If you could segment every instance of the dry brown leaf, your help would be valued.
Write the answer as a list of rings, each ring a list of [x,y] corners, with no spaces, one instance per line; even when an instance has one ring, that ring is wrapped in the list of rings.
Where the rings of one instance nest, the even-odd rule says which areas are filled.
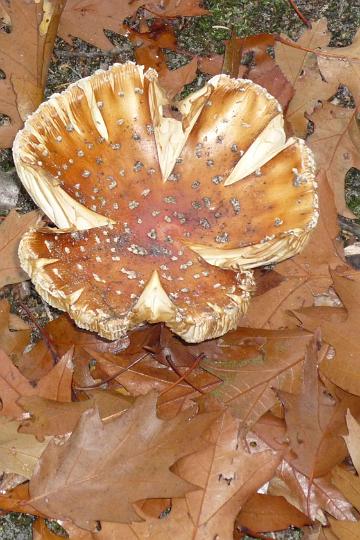
[[[292,85],[281,70],[278,64],[274,61],[273,57],[269,54],[269,49],[274,47],[275,43],[275,39],[274,35],[268,34],[259,34],[254,36],[249,36],[238,40],[238,45],[243,49],[243,53],[253,53],[253,58],[251,62],[250,69],[244,74],[239,73],[239,76],[243,76],[252,80],[256,83],[266,88],[279,102],[285,111],[293,98],[294,100],[294,91]]]
[[[357,117],[359,111],[351,108],[345,108],[328,103],[324,103],[319,106],[310,117],[315,126],[315,132],[308,138],[309,145],[314,152],[318,166],[322,167],[326,171],[327,177],[335,195],[335,201],[338,212],[351,217],[354,216],[346,206],[344,191],[345,175],[351,167],[355,167],[360,168],[360,132],[359,123]]]
[[[359,29],[353,40],[352,44],[346,47],[332,48],[324,48],[320,51],[325,55],[318,55],[318,64],[323,76],[327,81],[332,82],[338,85],[343,84],[347,86],[351,92],[356,102],[360,104],[360,88],[359,84],[360,76],[360,65],[359,61],[360,53],[360,33]]]
[[[29,496],[29,483],[27,482],[19,485],[13,489],[9,492],[0,495],[0,508],[2,511],[17,512],[21,512],[35,515],[39,515],[41,514],[32,507],[32,506],[28,504]]]
[[[247,434],[247,442],[249,449],[253,452],[260,452],[270,448],[284,453],[284,458],[277,470],[275,476],[271,481],[271,487],[270,494],[284,496],[288,502],[307,515],[313,520],[317,519],[325,525],[327,521],[323,511],[327,512],[337,519],[344,520],[354,519],[351,510],[352,506],[345,498],[331,483],[329,475],[315,478],[310,481],[308,477],[300,472],[292,463],[294,456],[285,441],[286,428],[283,420],[267,413],[255,425],[252,433]]]
[[[304,366],[304,372],[302,389],[300,395],[292,394],[286,391],[276,391],[285,408],[285,418],[287,426],[286,437],[290,444],[292,451],[296,454],[296,458],[292,459],[291,463],[296,469],[310,478],[322,476],[328,473],[334,466],[345,458],[343,435],[346,431],[345,420],[346,411],[350,405],[359,417],[360,413],[360,400],[348,395],[341,400],[336,400],[319,381],[317,367],[317,351],[315,339],[308,346]]]
[[[360,312],[360,285],[356,281],[348,279],[333,273],[332,276],[335,289],[347,311],[346,321],[332,318],[339,308],[325,307],[295,311],[296,316],[301,322],[304,328],[313,331],[317,326],[321,328],[323,339],[335,348],[335,354],[331,349],[321,362],[320,370],[328,379],[348,392],[360,396],[360,372],[358,366],[358,361],[360,353],[359,332],[358,332]]]
[[[134,405],[118,418],[104,425],[97,410],[89,410],[84,412],[72,436],[60,446],[51,441],[40,461],[30,484],[31,504],[41,511],[56,518],[70,518],[78,525],[84,528],[93,528],[95,520],[122,522],[139,519],[132,505],[135,501],[146,498],[181,496],[194,486],[169,471],[169,467],[182,456],[195,451],[203,444],[200,440],[201,435],[214,419],[214,414],[205,414],[196,416],[189,421],[189,416],[186,412],[169,421],[160,420],[156,415],[156,393],[150,393],[137,399]]]
[[[21,269],[18,254],[18,250],[19,242],[24,233],[33,227],[40,226],[41,220],[39,211],[33,211],[26,214],[18,214],[13,208],[0,227],[0,254],[1,258],[0,275],[0,288],[6,285],[20,282],[29,279],[29,276]],[[4,127],[0,127],[0,147],[1,145],[1,131]],[[1,46],[1,32],[0,34],[0,48]],[[0,99],[0,110],[1,108],[1,97]],[[1,88],[0,93],[1,96]]]
[[[148,519],[143,523],[133,523],[125,528],[118,529],[116,538],[147,540],[167,540],[172,537],[178,540],[207,540],[211,538],[223,538],[227,540],[233,538],[234,521],[239,509],[254,492],[271,478],[281,458],[281,453],[268,451],[253,455],[246,452],[239,438],[239,422],[226,411],[213,425],[207,434],[208,448],[179,460],[174,470],[184,478],[198,484],[202,489],[188,493],[185,500],[174,500],[170,514],[162,519]]]
[[[219,350],[216,359],[212,359],[216,354],[209,355],[209,358],[201,363],[204,368],[224,381],[224,383],[214,390],[213,394],[231,410],[233,414],[249,427],[253,424],[277,402],[273,388],[295,390],[299,386],[302,372],[302,367],[305,351],[305,346],[311,338],[311,334],[301,333],[294,331],[278,331],[242,329],[226,334],[227,335],[217,341]],[[241,358],[241,346],[247,339],[262,341],[261,348],[255,355]]]
[[[237,540],[244,537],[235,533],[249,530],[253,532],[258,532],[277,531],[287,529],[290,525],[296,527],[301,527],[311,524],[311,520],[304,514],[288,503],[284,497],[264,494],[256,493],[245,503],[235,521],[235,531],[234,540]]]
[[[10,33],[1,30],[0,37],[0,64],[5,73],[6,78],[0,81],[0,112],[10,117],[10,124],[4,123],[0,128],[0,147],[11,147],[14,138],[27,116],[35,110],[43,99],[43,93],[47,78],[48,67],[50,62],[60,16],[63,8],[64,2],[60,0],[30,0],[25,2],[21,0],[14,0],[1,4],[11,28]]]
[[[331,189],[328,184],[325,175],[321,174],[319,178],[320,220],[309,242],[300,255],[276,265],[276,271],[284,278],[280,285],[268,291],[263,295],[255,297],[251,303],[245,319],[247,325],[251,327],[278,328],[295,325],[287,314],[287,310],[299,309],[305,306],[312,306],[317,295],[327,293],[332,281],[328,268],[334,268],[340,265],[344,265],[343,250],[336,239],[338,234],[337,214]],[[352,276],[356,279],[360,279],[360,273],[350,267],[344,267],[340,270],[346,275]]]
[[[350,453],[352,462],[356,469],[359,475],[360,467],[360,425],[357,421],[352,415],[350,409],[347,412],[346,418],[348,430],[348,435],[343,436]],[[360,508],[360,500],[357,506]]]
[[[29,340],[31,332],[29,329],[18,330],[14,331],[11,327],[11,323],[10,304],[4,299],[0,301],[0,349],[12,358],[17,359],[27,344]]]
[[[360,481],[359,477],[339,467],[336,467],[333,472],[332,477],[332,482],[359,511],[360,505]],[[360,539],[360,522],[346,521],[338,521],[331,519],[330,520],[332,530],[340,540]]]
[[[83,401],[68,403],[46,399],[39,396],[23,396],[17,402],[25,411],[30,413],[30,418],[22,421],[19,430],[20,433],[29,433],[34,435],[41,440],[47,435],[63,435],[73,431],[82,413],[87,410],[96,406],[103,421],[107,421],[118,416],[131,405],[131,400],[118,394],[103,390],[96,390],[89,392],[91,398]]]
[[[192,82],[196,76],[197,68],[197,57],[195,57],[189,62],[183,66],[174,70],[170,70],[165,66],[160,70],[159,75],[159,82],[166,93],[167,98],[170,99],[174,98],[183,88],[186,85]]]
[[[302,137],[306,136],[307,125],[308,121],[305,117],[305,113],[311,113],[319,100],[325,100],[331,97],[335,92],[338,85],[336,82],[328,82],[323,79],[319,70],[315,54],[278,42],[275,47],[276,62],[284,74],[295,90],[295,94],[287,109],[286,118],[290,124],[293,130],[295,135]],[[296,44],[308,49],[317,49],[320,47],[325,47],[329,42],[330,38],[330,34],[327,30],[327,24],[326,19],[321,19],[311,24],[313,28],[305,30]],[[285,36],[281,36],[286,40],[292,42]]]
[[[19,422],[12,421],[0,416],[0,470],[6,472],[19,474],[26,478],[30,478],[41,454],[45,449],[49,441],[49,438],[43,442],[40,442],[32,435],[18,433]]]
[[[33,386],[29,380],[25,378],[15,366],[11,360],[4,352],[0,350],[0,397],[2,406],[1,410],[1,414],[9,417],[18,417],[22,412],[21,407],[17,404],[17,400],[22,396],[28,396],[37,395],[49,399],[55,399],[61,401],[71,401],[72,361],[72,350],[64,355],[58,364],[54,366],[52,370],[35,384]]]
[[[209,12],[199,6],[200,2],[191,0],[171,0],[148,2],[145,0],[123,0],[119,3],[112,0],[106,0],[89,2],[89,0],[68,0],[61,18],[59,29],[59,35],[66,41],[71,44],[73,37],[79,37],[83,40],[103,50],[111,50],[114,46],[104,33],[104,29],[119,33],[124,33],[128,30],[123,27],[123,20],[128,17],[134,15],[139,7],[145,6],[150,15],[163,18],[169,17],[205,15]]]

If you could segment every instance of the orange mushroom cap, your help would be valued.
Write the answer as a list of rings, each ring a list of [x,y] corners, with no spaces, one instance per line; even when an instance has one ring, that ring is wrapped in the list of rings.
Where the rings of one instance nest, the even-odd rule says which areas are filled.
[[[97,332],[107,339],[117,339],[142,322],[165,322],[169,328],[189,342],[198,342],[221,335],[237,326],[248,305],[254,284],[251,268],[280,261],[298,253],[316,224],[318,216],[314,161],[311,152],[302,140],[292,138],[286,141],[281,106],[267,91],[250,81],[220,75],[213,78],[200,90],[177,104],[182,120],[164,115],[164,107],[167,103],[158,85],[156,72],[128,62],[94,74],[71,85],[63,93],[54,95],[32,115],[16,138],[13,151],[18,174],[33,199],[57,227],[28,232],[20,242],[19,255],[22,267],[28,272],[39,293],[52,305],[68,312],[79,326]]]

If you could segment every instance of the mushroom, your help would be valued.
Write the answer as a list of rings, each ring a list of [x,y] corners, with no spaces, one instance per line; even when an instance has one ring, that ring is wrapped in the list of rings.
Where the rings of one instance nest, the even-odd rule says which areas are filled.
[[[169,107],[158,84],[156,71],[132,63],[118,64],[72,84],[62,94],[55,94],[30,116],[16,138],[13,150],[17,170],[21,180],[33,199],[57,227],[30,231],[20,240],[19,255],[22,267],[30,276],[39,294],[54,307],[67,311],[77,325],[112,340],[117,339],[139,324],[162,322],[187,342],[198,342],[221,335],[237,327],[248,306],[254,286],[252,268],[278,262],[299,253],[318,219],[314,160],[303,140],[292,138],[286,140],[280,104],[266,90],[248,80],[235,80],[223,75],[215,76],[201,89],[177,104],[179,115],[165,115]]]

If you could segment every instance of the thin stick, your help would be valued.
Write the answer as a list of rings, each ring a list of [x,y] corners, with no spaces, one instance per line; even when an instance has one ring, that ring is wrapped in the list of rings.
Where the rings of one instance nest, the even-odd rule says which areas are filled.
[[[311,28],[311,24],[309,20],[305,17],[299,9],[295,2],[295,0],[289,0],[289,2],[292,7],[300,19],[304,24],[310,28]]]
[[[123,368],[114,374],[99,382],[92,385],[81,387],[77,386],[73,388],[76,390],[84,391],[93,389],[98,388],[114,379],[118,376],[126,372],[127,371],[142,360],[147,356],[150,354],[147,352],[142,355],[136,359],[130,365],[125,368]]]
[[[204,355],[205,354],[201,353],[199,355],[195,357],[195,361],[193,363],[184,373],[182,376],[159,394],[162,395],[169,391],[173,388],[180,384],[183,380],[189,384],[190,384],[186,379],[186,378],[198,365],[200,361],[204,356]],[[205,393],[200,389],[199,389],[200,393]]]
[[[181,375],[177,367],[172,361],[171,355],[167,353],[166,358],[166,359],[170,366],[173,370],[179,377],[179,380],[175,383],[178,384],[181,380],[185,380],[185,382],[191,386],[194,390],[202,394],[206,393],[204,392],[198,388],[190,381],[186,378],[187,374],[183,374],[186,376]]]
[[[318,56],[320,56],[337,59],[338,60],[345,59],[350,62],[360,63],[360,59],[355,57],[343,57],[330,53],[330,52],[313,49],[302,46],[297,43],[291,41],[284,38],[278,34],[274,34],[274,39],[279,42],[290,47],[307,52],[312,53]]]

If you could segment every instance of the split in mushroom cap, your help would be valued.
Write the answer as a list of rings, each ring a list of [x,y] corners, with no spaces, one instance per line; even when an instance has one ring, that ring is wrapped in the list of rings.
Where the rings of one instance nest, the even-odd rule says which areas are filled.
[[[187,341],[197,342],[220,335],[236,327],[247,308],[254,283],[250,268],[279,261],[297,253],[306,241],[318,215],[314,165],[310,151],[300,139],[286,140],[280,106],[264,89],[248,80],[233,80],[223,75],[212,78],[205,87],[179,104],[182,121],[164,115],[163,108],[166,103],[158,86],[156,72],[129,63],[115,66],[73,84],[62,94],[54,95],[29,118],[14,143],[14,156],[19,176],[33,198],[58,228],[27,232],[20,245],[19,253],[22,266],[30,275],[38,291],[49,303],[68,312],[78,325],[114,340],[142,322],[164,322]]]

